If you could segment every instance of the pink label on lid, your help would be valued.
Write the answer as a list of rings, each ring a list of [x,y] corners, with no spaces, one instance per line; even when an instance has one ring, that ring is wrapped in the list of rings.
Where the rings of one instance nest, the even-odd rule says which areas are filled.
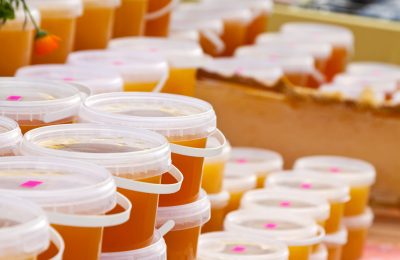
[[[76,80],[72,77],[66,77],[62,79],[65,81],[72,81]]]
[[[7,99],[9,101],[18,101],[22,100],[22,96],[21,96],[11,95],[13,96],[8,96]]]
[[[330,167],[329,170],[331,173],[337,173],[341,172],[341,169],[337,167]]]
[[[243,74],[244,70],[244,68],[240,67],[238,68],[233,72],[237,75],[239,75]]]
[[[264,223],[264,228],[269,229],[273,229],[277,228],[277,224],[275,223],[266,223],[265,225]]]
[[[122,61],[113,61],[112,64],[117,66],[122,65],[125,63]]]
[[[240,164],[244,164],[248,162],[247,160],[242,158],[243,159],[238,159],[237,158],[236,163]]]
[[[232,248],[232,252],[238,253],[242,253],[242,252],[246,251],[246,247],[241,245],[237,245],[239,246],[236,246]]]
[[[148,51],[153,52],[157,52],[158,50],[158,48],[155,48],[153,47],[148,49],[150,50]]]
[[[281,207],[290,207],[291,206],[291,202],[289,201],[282,201],[280,204]]]
[[[302,189],[311,189],[312,188],[312,184],[310,183],[302,183],[301,186]]]
[[[34,188],[42,184],[44,182],[40,181],[31,180],[27,181],[23,183],[20,185],[21,187],[30,188]]]

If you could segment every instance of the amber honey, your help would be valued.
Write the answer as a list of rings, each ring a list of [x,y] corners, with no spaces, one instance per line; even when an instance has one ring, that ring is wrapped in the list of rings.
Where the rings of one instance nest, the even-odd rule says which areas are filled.
[[[310,246],[289,246],[289,260],[308,260],[312,252],[312,247]]]
[[[162,90],[163,93],[167,93],[178,94],[188,96],[194,96],[196,81],[196,74],[197,70],[194,68],[171,68],[170,71],[169,77],[167,81]]]
[[[238,20],[225,20],[224,23],[224,31],[221,37],[225,44],[225,49],[222,55],[223,56],[232,56],[237,48],[245,44],[246,40],[247,32],[247,24],[242,21]]]
[[[146,13],[147,9],[147,4],[148,0],[122,0],[121,5],[117,8],[115,18],[113,34],[113,38],[123,37],[130,36],[138,36],[143,35],[144,31],[145,22],[144,17]]]
[[[354,187],[350,188],[350,201],[347,202],[345,206],[344,213],[345,216],[354,216],[363,214],[365,210],[367,207],[369,199],[370,187],[366,186],[364,187]]]
[[[167,246],[167,259],[180,260],[196,260],[198,239],[200,234],[200,227],[194,227],[194,228],[172,231],[164,236]]]
[[[71,117],[68,118],[59,120],[52,122],[46,123],[40,120],[21,120],[17,121],[20,127],[22,133],[24,134],[29,131],[33,129],[45,126],[53,125],[66,124],[70,124],[74,122],[75,118]]]
[[[341,202],[333,202],[335,203],[330,203],[330,215],[328,219],[325,224],[325,230],[327,234],[337,233],[340,229],[343,217],[345,205],[345,203]]]
[[[146,82],[141,83],[131,82],[133,83],[127,82],[125,82],[124,85],[124,91],[129,92],[151,92],[156,87],[157,83],[158,82],[148,83],[144,83]]]
[[[367,228],[360,228],[358,229],[348,229],[348,240],[347,244],[343,247],[342,252],[342,258],[340,259],[347,260],[357,260],[362,258],[363,252],[367,236],[368,230]]]
[[[209,194],[214,194],[218,193],[222,191],[223,179],[224,170],[225,162],[205,162],[204,165],[203,171],[202,188]]]
[[[264,32],[268,27],[268,16],[269,16],[267,12],[260,12],[250,23],[248,26],[247,30],[246,39],[246,44],[254,44],[256,40],[257,36]]]
[[[145,35],[148,36],[166,37],[169,33],[170,12],[169,12],[155,19],[147,20],[145,26]],[[148,7],[147,11],[148,13],[152,13],[157,11],[161,9],[170,4],[172,0],[148,0]]]
[[[326,79],[331,82],[335,75],[337,75],[337,74],[345,71],[349,56],[348,50],[344,47],[341,47],[333,46],[331,57],[328,61],[326,65],[326,69],[325,73]]]
[[[207,232],[222,231],[223,229],[223,224],[225,213],[225,208],[223,207],[212,207],[211,210],[211,219],[202,227],[202,231],[203,233]]]

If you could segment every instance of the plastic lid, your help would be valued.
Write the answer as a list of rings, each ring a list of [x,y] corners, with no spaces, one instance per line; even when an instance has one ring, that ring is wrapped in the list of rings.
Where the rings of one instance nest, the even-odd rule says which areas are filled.
[[[116,204],[116,185],[110,173],[103,168],[96,165],[78,161],[49,157],[17,156],[10,157],[0,157],[0,191],[9,194],[28,199],[39,204],[45,210],[51,212],[57,212],[81,214],[103,214],[114,208]]]
[[[25,29],[26,30],[33,30],[35,29],[34,25],[31,21],[30,19],[26,19],[25,13],[22,8],[20,8],[16,11],[15,16],[15,18],[11,20],[7,20],[7,22],[3,24],[1,24],[1,30],[21,30]],[[33,19],[37,22],[35,23],[40,24],[41,16],[39,12],[36,8],[30,7],[30,9]]]
[[[84,7],[117,7],[121,5],[121,0],[83,0]]]
[[[208,197],[210,201],[212,209],[213,208],[223,208],[228,205],[230,197],[230,196],[229,192],[225,191],[222,191],[222,192],[215,194],[208,194]]]
[[[195,20],[191,15],[191,13],[177,10],[172,13],[171,23],[170,25],[171,31],[175,32],[192,30],[196,30],[200,31],[205,30],[209,30],[218,34],[222,34],[224,30],[224,25],[221,19],[216,18],[200,19]]]
[[[222,151],[218,156],[208,157],[205,158],[204,161],[205,164],[210,163],[226,163],[227,160],[229,160],[231,154],[231,150],[232,150],[229,142],[227,141],[224,146],[223,145]],[[207,141],[206,147],[209,148],[214,148],[219,146],[220,145],[218,139],[212,136],[208,138]]]
[[[400,79],[400,74],[395,75],[395,74],[383,76],[379,77],[371,75],[356,75],[344,74],[340,74],[334,77],[334,84],[346,86],[351,87],[355,86],[368,87],[375,89],[380,89],[384,91],[394,91],[398,89],[397,81]]]
[[[109,49],[117,51],[122,51],[125,53],[132,51],[144,53],[149,53],[166,58],[172,67],[181,68],[195,68],[201,65],[205,57],[199,44],[191,41],[173,39],[150,37],[125,37],[112,40],[109,44]]]
[[[236,192],[245,192],[252,189],[256,188],[257,182],[257,178],[255,174],[255,173],[234,172],[230,172],[225,169],[224,177],[223,182],[223,189],[226,190],[231,193]]]
[[[254,11],[264,11],[271,12],[273,7],[273,2],[270,0],[248,0],[244,1],[240,0],[217,0],[219,1],[213,0],[206,0],[203,2],[213,5],[227,5],[237,7],[247,8],[251,8],[253,12]]]
[[[121,75],[125,82],[137,82],[141,83],[146,82],[156,82],[160,80],[164,74],[168,73],[168,64],[166,60],[154,54],[132,51],[123,51],[117,52],[113,51],[93,50],[82,51],[71,53],[68,58],[68,63],[74,65],[91,66],[89,67],[101,68],[103,67],[107,69],[117,70]]]
[[[259,175],[264,175],[273,171],[282,170],[283,164],[283,160],[282,156],[278,153],[273,151],[268,150],[259,148],[243,147],[233,147],[231,154],[230,159],[226,166],[226,172],[236,172],[245,174],[252,173]]]
[[[87,122],[100,123],[114,125],[121,125],[147,129],[155,131],[165,136],[171,141],[200,139],[207,137],[216,130],[216,116],[212,107],[209,103],[195,98],[171,94],[151,93],[125,93],[110,93],[93,96],[87,99],[80,111],[80,121]]]
[[[167,247],[165,241],[159,232],[155,231],[153,239],[152,244],[146,247],[130,251],[126,251],[107,253],[102,253],[100,259],[103,260],[129,260],[135,259],[158,260],[165,260],[167,256],[166,257],[166,253]]]
[[[210,233],[202,234],[199,239],[198,250],[198,260],[248,260],[252,259],[273,260],[287,260],[289,252],[287,246],[281,242],[260,236],[250,234],[230,232],[212,232]]]
[[[198,200],[192,203],[177,206],[165,207],[158,207],[157,214],[157,222],[156,226],[160,226],[171,219],[176,223],[172,231],[183,230],[201,226],[208,222],[211,216],[211,205],[206,193],[202,190],[200,193]]]
[[[299,216],[303,216],[314,219],[318,221],[324,221],[329,218],[330,210],[330,206],[327,200],[317,197],[309,195],[305,195],[298,192],[283,191],[279,191],[267,189],[261,189],[257,190],[253,190],[245,193],[241,201],[241,208],[245,209],[269,212],[267,211],[273,211],[280,215],[280,212],[293,214]]]
[[[17,121],[24,120],[39,120],[48,123],[74,116],[77,114],[82,101],[82,94],[77,88],[70,84],[61,82],[38,80],[32,81],[32,80],[13,78],[0,78],[0,114],[11,118]]]
[[[385,90],[386,87],[382,88],[382,86],[376,87],[373,84],[367,87],[362,85],[354,85],[350,86],[346,85],[330,84],[324,84],[319,87],[318,92],[323,95],[329,95],[338,96],[346,100],[357,101],[361,101],[366,99],[367,101],[377,105],[384,103],[386,100],[386,96],[387,92],[392,92],[392,90],[388,91]],[[391,86],[386,86],[390,89],[396,85],[391,83]]]
[[[65,17],[78,17],[82,15],[83,11],[83,5],[82,0],[29,0],[29,3],[33,6],[37,7],[39,9],[42,16],[44,18],[50,17],[55,18],[60,17],[58,18]]]
[[[356,229],[365,229],[371,227],[373,223],[374,215],[372,210],[370,209],[372,208],[367,208],[367,209],[364,214],[352,217],[345,217],[343,221],[344,226],[349,230]]]
[[[169,34],[169,38],[180,40],[186,40],[198,42],[200,38],[200,35],[198,31],[196,30],[176,30],[174,31],[171,27],[171,31]]]
[[[319,226],[311,219],[290,214],[276,213],[272,211],[268,214],[260,214],[255,211],[238,210],[230,213],[225,217],[224,226],[225,230],[238,233],[253,234],[276,239],[284,242],[289,246],[311,245],[319,243],[322,238],[319,234],[321,231]]]
[[[370,62],[352,62],[354,63],[350,63],[347,67],[346,73],[352,75],[360,75],[380,77],[389,74],[389,75],[393,74],[397,74],[400,78],[400,66],[393,64],[386,63]]]
[[[325,244],[329,247],[330,246],[342,246],[346,244],[348,239],[348,233],[346,228],[345,227],[341,227],[339,231],[335,233],[331,234],[327,234],[323,240],[324,244]]]
[[[153,132],[141,129],[122,128],[118,126],[109,125],[83,124],[65,124],[38,128],[30,131],[25,134],[21,147],[21,153],[25,155],[55,156],[59,157],[89,161],[105,167],[116,176],[127,177],[130,179],[141,179],[160,175],[166,172],[170,169],[171,163],[169,143],[163,136]]]
[[[331,202],[347,202],[349,199],[349,187],[342,182],[328,180],[324,177],[307,174],[307,171],[301,170],[292,170],[290,171],[283,171],[274,173],[269,175],[265,183],[265,187],[285,191],[300,191],[310,195],[315,196],[326,199]]]
[[[0,149],[3,149],[15,146],[22,140],[22,134],[18,124],[13,120],[6,117],[1,117],[0,115]]]
[[[348,185],[353,187],[356,186],[372,185],[375,181],[376,176],[376,172],[374,166],[366,161],[350,158],[338,156],[310,156],[308,157],[304,157],[297,160],[294,165],[294,169],[303,169],[311,171],[316,173],[322,177],[332,176],[332,179],[336,179],[347,184]]]
[[[328,258],[328,251],[325,245],[321,244],[320,244],[317,249],[317,251],[312,253],[310,256],[310,260],[327,260]]]
[[[76,66],[52,64],[53,65],[37,65],[24,67],[19,69],[16,74],[16,77],[23,78],[35,78],[53,80],[61,80],[67,82],[75,82],[86,86],[90,88],[92,94],[123,91],[123,80],[117,71],[101,68],[96,68],[85,66]]]

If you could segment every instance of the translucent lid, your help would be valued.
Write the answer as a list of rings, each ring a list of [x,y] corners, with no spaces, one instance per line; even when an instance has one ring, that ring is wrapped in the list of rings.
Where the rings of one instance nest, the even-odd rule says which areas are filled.
[[[271,12],[273,7],[273,1],[269,0],[248,0],[244,1],[240,0],[204,0],[205,3],[208,3],[212,5],[221,5],[238,7],[247,8],[251,8],[252,11],[264,11]]]
[[[71,53],[68,58],[68,63],[77,66],[89,66],[93,68],[100,69],[117,70],[120,74],[125,82],[140,82],[138,83],[149,82],[154,83],[160,80],[162,76],[168,72],[168,64],[165,59],[154,54],[135,51],[121,51],[117,52],[113,51],[95,50],[89,50],[87,51],[82,51]]]
[[[39,80],[34,81],[25,79],[13,78],[0,78],[0,115],[9,117],[17,121],[24,120],[40,120],[46,123],[68,118],[76,115],[82,102],[82,93],[75,87],[69,83]]]
[[[226,172],[236,172],[246,174],[250,173],[260,175],[265,175],[265,173],[269,173],[275,171],[282,170],[283,164],[283,158],[279,153],[265,149],[248,147],[233,147],[231,154],[230,159],[226,165]]]
[[[170,27],[172,31],[181,31],[196,30],[200,31],[205,30],[209,30],[214,32],[218,34],[222,34],[224,30],[224,25],[221,19],[216,18],[200,19],[193,19],[190,12],[187,12],[178,10],[174,11],[172,15]]]
[[[400,66],[393,64],[386,63],[370,62],[351,62],[347,67],[346,73],[352,75],[356,75],[375,76],[379,77],[388,74],[396,74],[400,76]]]
[[[195,98],[171,94],[151,93],[125,93],[110,93],[93,96],[87,99],[82,107],[79,115],[82,122],[88,122],[127,126],[147,129],[155,131],[165,136],[171,141],[200,139],[207,137],[216,130],[216,116],[212,107],[209,103]]]
[[[200,38],[200,33],[196,30],[175,30],[171,28],[170,30],[171,30],[169,34],[169,38],[181,40],[186,40],[198,42]]]
[[[228,205],[230,197],[230,196],[229,192],[225,191],[222,191],[222,192],[215,194],[208,194],[208,197],[210,201],[212,209],[213,208],[218,208],[216,209],[223,208]]]
[[[167,222],[167,221],[172,220],[176,223],[172,231],[183,230],[201,226],[208,222],[211,216],[211,205],[206,193],[202,190],[199,197],[195,202],[187,204],[177,206],[165,207],[158,207],[157,214],[157,226],[160,226]]]
[[[22,139],[22,134],[18,124],[13,120],[6,117],[1,117],[0,115],[0,149],[9,147],[17,145]]]
[[[124,128],[112,125],[80,124],[65,124],[38,128],[30,131],[25,134],[21,147],[21,153],[25,155],[55,156],[59,157],[89,161],[100,165],[108,169],[113,175],[135,179],[139,179],[161,175],[169,170],[171,163],[169,143],[164,137],[156,133],[142,129]]]
[[[123,80],[117,71],[115,71],[103,68],[95,68],[87,66],[76,66],[52,64],[53,65],[37,65],[24,67],[19,69],[16,74],[16,77],[23,78],[33,78],[53,80],[61,80],[67,82],[76,82],[84,85],[90,88],[90,89],[93,94],[123,91]]]
[[[33,201],[40,205],[45,210],[51,212],[58,212],[80,214],[103,214],[114,208],[116,204],[116,186],[110,173],[102,167],[96,165],[73,160],[62,159],[53,157],[11,156],[13,157],[0,157],[0,192],[10,194]]]
[[[324,221],[329,217],[330,211],[330,206],[327,200],[314,196],[302,194],[298,192],[284,191],[277,191],[273,189],[259,189],[250,191],[244,194],[241,201],[241,208],[267,212],[272,211],[278,214],[283,213],[288,213],[300,216],[308,217],[320,221]]]
[[[310,256],[310,260],[328,260],[328,251],[325,245],[324,244],[320,244],[317,249],[317,251],[312,253]]]
[[[375,85],[375,83],[368,86],[360,85],[355,84],[351,86],[347,85],[341,85],[333,83],[331,84],[327,84],[321,85],[318,91],[321,95],[337,96],[345,100],[356,101],[366,101],[373,104],[378,105],[384,103],[386,100],[387,94],[392,93],[396,87],[396,83],[392,82],[388,85]]]
[[[22,8],[20,8],[16,10],[15,14],[15,18],[11,20],[7,20],[7,22],[3,24],[1,24],[0,31],[7,30],[23,30],[21,29],[31,30],[35,29],[34,25],[30,19],[26,19],[25,13]],[[38,10],[35,8],[31,6],[30,9],[32,16],[32,18],[37,22],[35,23],[40,24],[41,16]]]
[[[337,181],[329,180],[323,177],[312,175],[307,174],[307,171],[301,170],[293,170],[289,171],[276,172],[268,176],[265,185],[266,187],[283,191],[300,191],[306,194],[319,197],[327,200],[331,202],[347,202],[349,199],[349,187],[345,183]]]
[[[371,227],[373,223],[374,216],[373,212],[371,208],[367,208],[367,210],[361,215],[356,216],[352,217],[345,217],[343,221],[344,226],[349,230],[356,229],[366,229]]]
[[[28,0],[28,3],[38,8],[41,13],[43,18],[48,18],[76,17],[81,16],[83,12],[83,5],[82,0]]]
[[[195,68],[201,65],[205,57],[199,44],[195,42],[183,40],[151,37],[126,37],[112,40],[109,44],[109,49],[117,51],[124,51],[125,54],[128,51],[132,51],[146,53],[151,53],[158,56],[166,58],[172,67],[181,68]]]
[[[336,179],[343,182],[352,187],[356,186],[371,185],[375,182],[376,174],[375,169],[373,165],[365,161],[346,157],[336,156],[311,156],[298,159],[295,163],[294,168],[297,169],[303,169],[308,170],[314,172],[322,177],[332,176],[332,179]]]
[[[117,7],[121,5],[121,0],[83,0],[84,7]]]
[[[231,153],[231,147],[229,142],[227,141],[224,146],[223,145],[222,151],[218,156],[208,157],[204,159],[204,162],[205,164],[210,163],[224,163],[224,165],[229,158]],[[207,140],[206,148],[214,148],[219,146],[220,145],[218,140],[214,137],[209,137]]]
[[[340,74],[335,76],[334,80],[334,84],[346,86],[350,87],[357,86],[366,87],[370,87],[376,89],[381,89],[385,91],[396,91],[398,86],[396,81],[400,80],[400,74],[395,74],[378,77],[379,76],[368,75],[370,76],[364,75],[356,75],[344,74]]]
[[[348,233],[346,228],[342,226],[338,232],[331,234],[327,234],[323,240],[324,244],[328,245],[328,247],[331,246],[343,246],[347,243],[348,237]]]
[[[0,259],[29,259],[38,255],[42,252],[47,249],[50,243],[49,224],[45,214],[38,205],[34,204],[30,201],[22,199],[2,193],[0,195]]]
[[[248,260],[252,259],[273,260],[288,260],[288,248],[284,243],[261,236],[243,233],[229,232],[223,231],[225,232],[214,232],[203,234],[199,237],[198,252],[198,260]]]
[[[223,182],[223,189],[226,190],[231,193],[240,192],[244,192],[255,188],[257,184],[257,177],[255,173],[241,172],[232,172],[225,170]]]

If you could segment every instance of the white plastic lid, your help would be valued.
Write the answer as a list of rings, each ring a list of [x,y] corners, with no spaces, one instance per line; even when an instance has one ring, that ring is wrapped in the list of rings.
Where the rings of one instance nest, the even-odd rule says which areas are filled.
[[[219,155],[211,157],[206,157],[204,160],[204,164],[211,163],[223,163],[225,164],[227,160],[229,160],[231,154],[231,150],[232,150],[229,142],[227,141],[224,146],[223,145],[222,151]],[[219,146],[220,145],[219,141],[214,137],[212,136],[208,138],[207,141],[206,147],[209,148],[214,148]]]
[[[376,176],[376,172],[374,166],[367,162],[362,160],[345,157],[337,156],[310,156],[308,157],[304,157],[297,160],[294,165],[294,169],[302,169],[314,172],[322,177],[327,177],[332,176],[332,179],[336,179],[347,184],[352,187],[357,186],[368,186],[372,185],[375,181]]]
[[[169,34],[169,38],[180,40],[187,40],[191,41],[198,42],[200,38],[200,35],[198,31],[196,30],[176,30],[174,31],[171,27],[170,31],[171,30]]]
[[[27,155],[54,156],[73,159],[84,160],[98,164],[106,168],[115,176],[127,177],[138,180],[154,176],[158,176],[166,172],[170,169],[171,163],[170,150],[168,141],[162,136],[156,133],[142,129],[124,128],[112,125],[82,124],[65,124],[38,128],[30,131],[25,134],[20,150],[22,154]]]
[[[231,232],[253,234],[273,238],[284,242],[289,246],[313,245],[318,243],[323,239],[319,232],[323,232],[319,226],[311,219],[290,214],[276,213],[272,211],[268,214],[260,214],[259,212],[250,210],[240,210],[229,213],[225,218],[224,225],[224,229]]]
[[[24,30],[22,29],[29,30],[33,30],[35,29],[34,25],[30,19],[26,19],[25,13],[22,8],[19,8],[15,13],[15,18],[11,20],[7,20],[7,22],[6,23],[1,25],[1,30],[7,30],[5,31],[12,30]],[[39,11],[35,8],[31,6],[30,7],[30,11],[35,22],[40,25],[41,17]]]
[[[394,91],[398,89],[397,81],[400,79],[400,74],[395,74],[378,77],[379,76],[367,75],[356,75],[344,74],[340,74],[335,76],[333,83],[339,85],[351,87],[355,86],[368,87],[384,91]]]
[[[11,196],[7,196],[3,191],[0,195],[0,259],[27,259],[34,258],[42,252],[47,249],[50,244],[49,224],[45,214],[40,207],[26,200]]]
[[[325,245],[324,244],[320,244],[317,249],[317,251],[312,253],[310,256],[310,260],[328,260],[328,251]]]
[[[170,66],[177,68],[197,68],[202,64],[205,57],[199,44],[195,42],[183,40],[151,37],[125,37],[112,40],[109,44],[109,49],[116,51],[121,51],[124,53],[128,53],[131,51],[143,53],[145,54],[149,53],[166,58]]]
[[[216,116],[212,107],[209,103],[195,98],[171,94],[151,93],[141,93],[126,92],[122,93],[111,93],[96,95],[88,98],[82,107],[79,115],[81,122],[86,122],[99,123],[113,125],[122,125],[132,127],[143,128],[155,131],[165,136],[171,141],[200,139],[207,137],[216,130]]]
[[[125,82],[135,82],[144,83],[149,82],[154,83],[160,80],[164,74],[168,73],[168,64],[165,59],[154,54],[135,51],[120,51],[120,52],[100,50],[90,50],[86,51],[80,51],[69,54],[68,63],[72,65],[81,66],[89,66],[98,69],[104,68],[110,70],[117,70],[121,75]]]
[[[241,208],[248,210],[256,210],[262,212],[267,212],[272,211],[278,214],[283,213],[288,213],[299,216],[303,216],[314,219],[318,221],[324,221],[329,218],[330,210],[330,206],[327,200],[317,197],[309,195],[305,195],[298,192],[284,191],[279,191],[268,189],[259,189],[257,190],[253,190],[245,193],[241,201]]]
[[[201,226],[208,222],[211,216],[211,205],[206,193],[202,190],[200,193],[198,200],[192,203],[177,206],[165,207],[158,207],[157,214],[157,227],[161,226],[169,220],[174,220],[175,224],[171,231],[183,230]]]
[[[235,172],[245,174],[250,174],[262,175],[275,171],[282,170],[283,166],[283,158],[279,153],[265,149],[248,147],[233,147],[231,154],[230,159],[226,165],[226,172]]]
[[[223,189],[226,190],[231,193],[238,192],[245,192],[250,190],[256,188],[257,182],[257,177],[255,173],[241,172],[230,172],[225,169],[224,177],[223,182]]]
[[[346,228],[342,226],[338,232],[331,234],[327,234],[323,240],[323,243],[327,245],[328,247],[333,246],[343,246],[347,243],[348,237],[348,233]]]
[[[13,120],[6,117],[1,117],[0,115],[0,150],[2,149],[6,149],[17,145],[22,139],[22,134],[20,129],[18,123]]]
[[[381,85],[377,87],[373,85],[367,87],[362,85],[354,85],[350,86],[346,85],[330,84],[326,84],[319,86],[318,93],[322,95],[334,96],[338,96],[344,100],[357,101],[361,101],[367,98],[367,101],[377,105],[384,103],[386,100],[386,95],[393,91],[388,89],[393,89],[397,85],[392,83],[389,85],[384,87]]]
[[[63,159],[52,157],[14,156],[10,157],[0,157],[0,192],[10,194],[36,202],[47,212],[58,212],[78,214],[103,214],[114,208],[116,204],[116,185],[110,173],[102,167],[93,164],[72,160]]]
[[[193,19],[190,12],[186,12],[178,10],[172,13],[172,15],[170,27],[172,32],[176,32],[192,30],[202,31],[205,30],[209,30],[219,35],[223,33],[224,29],[224,25],[221,19],[209,17],[208,19]]]
[[[207,0],[203,1],[212,5],[225,5],[237,7],[247,8],[251,8],[251,10],[256,12],[263,11],[271,12],[273,7],[273,1],[269,0],[248,0],[244,1],[240,0]]]
[[[38,8],[43,18],[52,18],[71,17],[75,18],[81,16],[83,12],[83,4],[82,0],[28,0],[28,3]]]
[[[53,64],[51,65],[38,65],[23,67],[18,70],[15,77],[24,78],[56,80],[61,80],[67,82],[75,82],[86,86],[91,89],[92,94],[95,94],[111,92],[118,92],[123,91],[123,80],[117,71],[115,71],[103,68],[97,68],[86,66],[77,66]]]
[[[393,64],[386,63],[370,62],[351,62],[347,67],[346,73],[352,75],[358,75],[362,76],[362,75],[379,77],[387,75],[395,74],[400,77],[400,66]]]
[[[83,0],[84,7],[117,7],[121,5],[121,0]]]
[[[300,191],[306,194],[326,199],[331,202],[347,202],[349,199],[349,187],[345,183],[337,181],[328,180],[324,177],[307,174],[307,171],[301,170],[295,170],[298,172],[296,174],[294,170],[288,170],[274,173],[268,176],[265,183],[265,187],[269,189],[275,189],[283,191],[294,191],[298,192]]]
[[[228,191],[222,191],[222,192],[215,194],[209,194],[207,195],[210,201],[212,209],[219,209],[223,208],[228,205],[230,197],[230,195]]]
[[[281,242],[260,236],[250,234],[230,232],[214,232],[203,234],[199,237],[198,252],[198,260],[251,260],[256,259],[269,260],[287,260],[289,252],[287,246]]]
[[[356,216],[352,217],[345,217],[343,221],[344,226],[349,230],[358,229],[366,229],[371,227],[373,223],[374,216],[373,212],[371,208],[367,208],[367,210],[361,215]]]
[[[31,80],[15,78],[0,78],[0,115],[7,116],[17,121],[24,120],[39,120],[48,123],[74,116],[77,114],[83,98],[82,93],[75,87],[67,83],[41,80]]]

